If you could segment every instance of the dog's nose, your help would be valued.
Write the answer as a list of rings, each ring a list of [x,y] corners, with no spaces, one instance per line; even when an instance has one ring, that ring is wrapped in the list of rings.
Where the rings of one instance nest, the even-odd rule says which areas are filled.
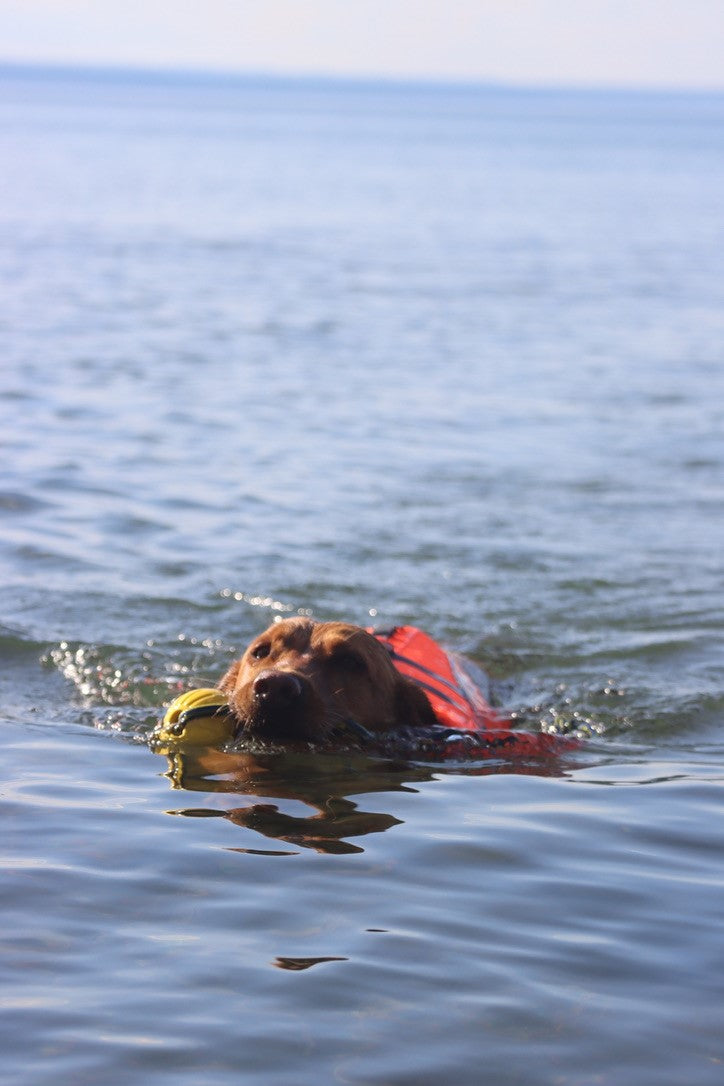
[[[301,697],[302,691],[302,684],[299,678],[293,674],[288,672],[272,670],[263,670],[256,678],[253,683],[254,698],[261,703],[278,708],[284,708],[291,705]]]

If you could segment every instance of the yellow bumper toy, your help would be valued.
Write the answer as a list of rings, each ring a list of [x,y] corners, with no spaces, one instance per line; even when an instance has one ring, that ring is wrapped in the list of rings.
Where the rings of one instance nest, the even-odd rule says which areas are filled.
[[[154,745],[172,748],[220,746],[234,737],[234,729],[227,699],[218,689],[202,688],[185,693],[176,698],[167,709],[163,719],[152,733],[151,740]]]

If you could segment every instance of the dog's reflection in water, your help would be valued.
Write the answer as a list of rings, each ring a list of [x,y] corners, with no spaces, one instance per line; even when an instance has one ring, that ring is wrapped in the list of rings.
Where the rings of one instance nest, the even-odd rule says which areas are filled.
[[[228,808],[192,807],[177,809],[173,813],[190,817],[221,817],[273,840],[328,853],[350,853],[364,850],[347,839],[383,831],[401,823],[399,819],[388,813],[361,810],[350,795],[415,790],[413,784],[432,779],[432,773],[428,768],[371,759],[359,754],[290,753],[283,751],[257,754],[200,749],[168,755],[168,776],[176,790],[256,797],[262,801]],[[309,815],[288,813],[279,808],[290,801],[300,802],[312,810]]]
[[[357,752],[292,752],[283,750],[255,753],[241,751],[225,752],[205,747],[167,755],[169,766],[167,775],[174,789],[251,798],[252,802],[228,807],[187,807],[171,812],[189,817],[221,817],[273,840],[326,853],[349,853],[365,851],[348,839],[386,831],[402,822],[390,812],[361,810],[356,798],[374,793],[415,792],[417,786],[449,771],[459,776],[520,773],[544,776],[563,776],[567,770],[560,761],[532,764],[493,762],[445,767],[392,758],[373,757]],[[293,814],[279,808],[298,802],[311,809],[311,814]],[[241,849],[255,852],[271,850]]]

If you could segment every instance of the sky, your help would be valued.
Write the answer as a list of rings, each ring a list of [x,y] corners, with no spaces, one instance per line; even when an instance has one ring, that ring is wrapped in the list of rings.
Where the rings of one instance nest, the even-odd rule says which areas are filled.
[[[0,0],[0,61],[103,65],[240,72],[489,81],[522,84],[724,88],[724,0]]]

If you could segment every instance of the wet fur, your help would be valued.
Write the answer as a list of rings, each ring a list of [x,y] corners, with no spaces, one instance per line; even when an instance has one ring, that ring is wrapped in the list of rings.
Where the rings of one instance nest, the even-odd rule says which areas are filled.
[[[360,733],[384,734],[405,726],[420,727],[436,724],[434,713],[422,689],[398,673],[385,646],[361,627],[339,622],[316,622],[301,618],[278,622],[259,635],[223,677],[218,687],[227,694],[232,711],[238,723],[237,734],[275,743],[303,743],[328,744]]]

